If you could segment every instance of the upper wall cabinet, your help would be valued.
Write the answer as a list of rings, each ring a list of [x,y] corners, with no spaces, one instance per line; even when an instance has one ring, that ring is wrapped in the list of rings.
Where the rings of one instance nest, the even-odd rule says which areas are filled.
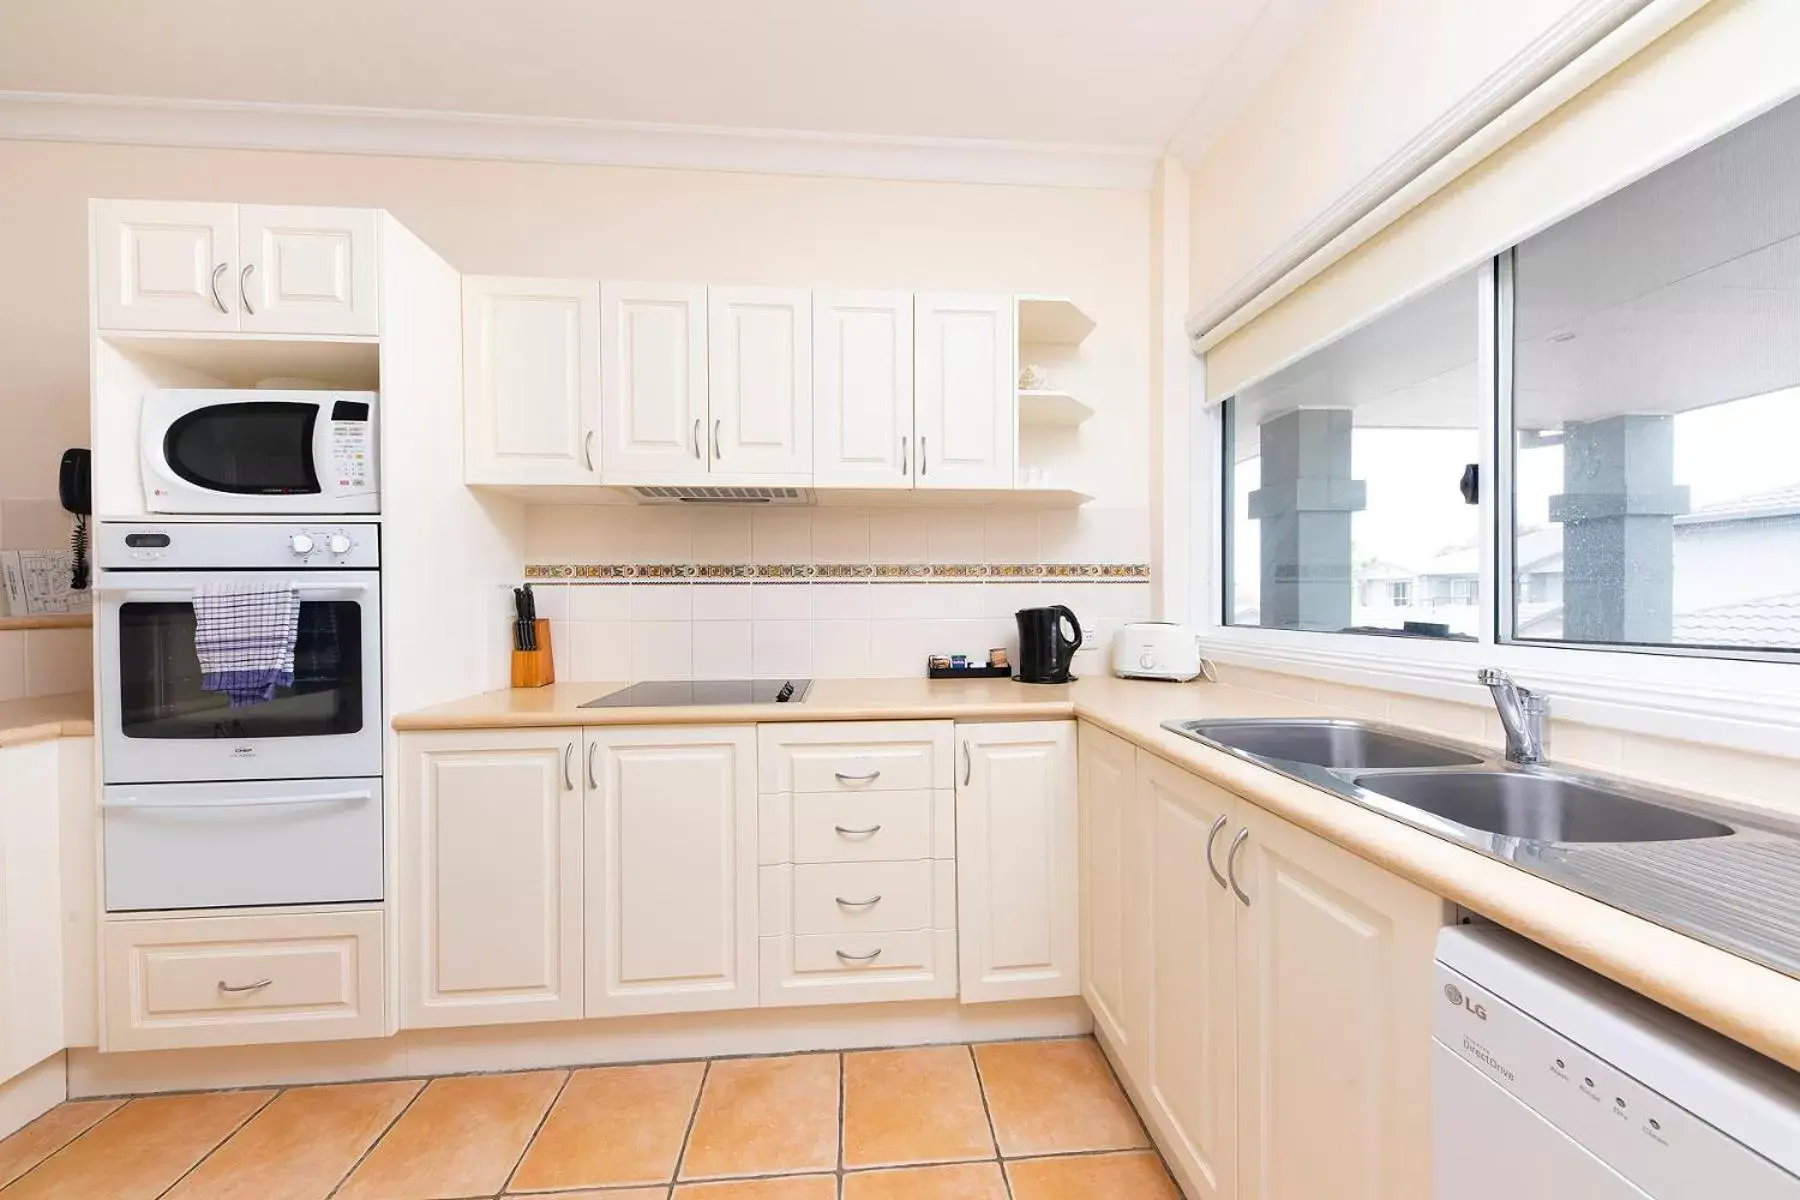
[[[904,292],[823,292],[813,295],[813,362],[815,431],[814,482],[821,486],[905,489],[911,486],[914,425],[913,382],[914,331],[912,295]]]
[[[606,483],[634,484],[690,480],[707,473],[712,442],[707,400],[707,288],[696,285],[606,282],[601,283],[602,475]]]
[[[470,483],[500,485],[541,484],[597,484],[600,480],[598,435],[601,419],[599,355],[600,337],[600,292],[594,282],[469,276],[464,281],[465,480]]]
[[[222,333],[239,332],[326,335],[373,335],[378,333],[376,210],[139,201],[99,201],[93,206],[95,259],[95,319],[101,330]]]
[[[914,485],[919,488],[978,488],[1007,489],[1013,487],[1018,417],[1014,302],[1012,296],[921,294],[915,300]]]
[[[811,483],[813,456],[812,297],[807,290],[735,287],[708,290],[709,464],[713,473],[782,477],[781,482]]]

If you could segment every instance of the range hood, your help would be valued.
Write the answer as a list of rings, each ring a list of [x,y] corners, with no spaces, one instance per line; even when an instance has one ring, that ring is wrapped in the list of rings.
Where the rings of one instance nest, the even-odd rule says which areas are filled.
[[[638,485],[628,489],[640,503],[666,505],[680,504],[695,505],[807,505],[815,502],[812,489],[784,486],[738,486]]]

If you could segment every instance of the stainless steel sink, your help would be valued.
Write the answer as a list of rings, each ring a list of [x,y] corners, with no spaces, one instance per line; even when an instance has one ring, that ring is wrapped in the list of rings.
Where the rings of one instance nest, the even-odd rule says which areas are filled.
[[[1483,770],[1444,770],[1358,774],[1349,781],[1356,787],[1464,827],[1505,837],[1564,844],[1662,842],[1730,836],[1734,828],[1706,817],[1656,804],[1597,784],[1556,774],[1487,769]]]
[[[1480,755],[1428,739],[1358,721],[1315,719],[1223,719],[1173,722],[1166,726],[1177,733],[1261,760],[1273,760],[1347,771],[1473,766],[1485,761]]]

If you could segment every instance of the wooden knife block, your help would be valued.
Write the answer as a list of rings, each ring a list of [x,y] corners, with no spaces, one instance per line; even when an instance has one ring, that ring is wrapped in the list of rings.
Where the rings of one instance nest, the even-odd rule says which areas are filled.
[[[551,641],[550,620],[541,617],[534,622],[537,650],[514,650],[511,655],[511,687],[516,688],[532,688],[545,686],[555,682],[555,676]]]

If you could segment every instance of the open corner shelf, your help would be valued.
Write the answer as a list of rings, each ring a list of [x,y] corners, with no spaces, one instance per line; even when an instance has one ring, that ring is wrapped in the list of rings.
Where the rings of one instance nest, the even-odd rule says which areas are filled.
[[[1020,343],[1074,346],[1080,344],[1096,327],[1095,321],[1070,300],[1060,297],[1038,296],[1019,296],[1017,301],[1018,336]]]
[[[1094,409],[1071,394],[1054,389],[1026,389],[1018,392],[1020,423],[1027,425],[1070,427],[1079,426],[1094,415]]]

